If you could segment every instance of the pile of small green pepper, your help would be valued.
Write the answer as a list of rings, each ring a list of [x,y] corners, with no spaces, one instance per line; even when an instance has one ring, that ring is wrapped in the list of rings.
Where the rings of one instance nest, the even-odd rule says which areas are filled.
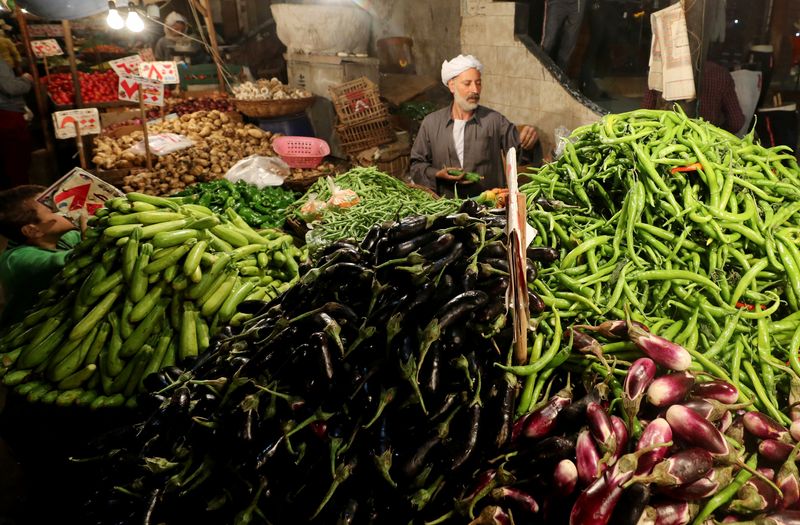
[[[279,228],[283,226],[287,215],[286,208],[294,202],[297,196],[294,192],[278,187],[269,186],[261,189],[241,181],[233,183],[225,179],[219,179],[213,181],[195,184],[175,196],[194,196],[196,204],[208,207],[217,213],[224,213],[226,209],[232,208],[251,226],[257,228]]]
[[[653,331],[686,347],[702,370],[734,383],[742,394],[740,401],[754,401],[757,407],[786,424],[790,422],[784,411],[791,381],[800,381],[798,304],[800,300],[800,169],[789,147],[764,148],[750,134],[743,139],[680,112],[641,110],[606,117],[593,124],[577,129],[566,143],[563,156],[553,163],[527,174],[531,181],[520,189],[527,196],[529,219],[540,235],[533,242],[561,250],[561,264],[543,271],[534,288],[547,305],[558,310],[562,319],[622,318],[628,306],[634,318],[650,326]],[[604,349],[623,361],[633,356],[630,346],[625,344]],[[591,359],[573,363],[580,370]]]

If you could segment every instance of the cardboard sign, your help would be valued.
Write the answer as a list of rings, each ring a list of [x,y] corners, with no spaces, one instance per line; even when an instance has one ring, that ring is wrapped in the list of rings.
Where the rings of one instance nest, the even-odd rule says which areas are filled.
[[[64,37],[63,28],[62,24],[33,24],[28,26],[29,34],[32,37],[38,38],[43,37]]]
[[[39,202],[64,215],[77,223],[81,215],[92,216],[108,200],[115,197],[124,196],[122,192],[106,182],[79,168],[74,168],[50,187],[38,198]]]
[[[41,58],[49,56],[58,56],[64,54],[58,43],[55,39],[47,39],[43,40],[31,41],[31,47],[34,54],[37,58]]]
[[[118,87],[118,99],[133,102],[139,102],[139,83],[142,87],[142,100],[144,104],[160,106],[164,106],[164,85],[160,83],[148,81],[139,77],[126,77],[120,76]]]
[[[134,76],[139,74],[139,66],[142,61],[138,54],[122,58],[108,61],[108,63],[112,68],[120,77],[125,76]]]
[[[166,84],[175,84],[179,83],[179,79],[177,69],[175,62],[165,61],[158,61],[154,62],[142,62],[139,67],[139,75],[144,78]]]
[[[75,122],[79,125],[81,135],[100,134],[101,128],[99,114],[97,108],[86,108],[82,109],[54,112],[53,117],[56,138],[61,139],[71,138],[76,136],[76,131]]]

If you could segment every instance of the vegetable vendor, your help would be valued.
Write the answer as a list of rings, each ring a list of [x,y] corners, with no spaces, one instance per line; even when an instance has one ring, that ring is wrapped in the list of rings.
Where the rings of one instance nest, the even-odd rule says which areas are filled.
[[[154,54],[157,60],[166,61],[183,61],[194,64],[199,64],[208,62],[209,57],[205,54],[196,40],[188,34],[189,27],[187,19],[181,14],[176,12],[170,12],[164,20],[164,36],[157,41],[154,50]]]
[[[524,126],[519,130],[500,113],[480,105],[482,64],[472,55],[459,55],[451,60],[442,62],[441,79],[455,97],[451,105],[429,114],[423,121],[411,151],[411,177],[415,183],[426,186],[446,196],[461,195],[476,195],[486,189],[505,186],[503,154],[511,147],[531,149],[535,146],[538,137],[534,127]],[[465,178],[465,173],[477,173],[482,179],[477,181]]]
[[[6,326],[22,318],[27,310],[36,302],[38,292],[47,288],[51,280],[63,267],[71,249],[81,241],[81,233],[70,220],[40,203],[37,199],[46,188],[38,185],[24,185],[0,192],[0,234],[8,239],[9,247],[0,254],[0,283],[6,306],[0,314],[0,326]]]

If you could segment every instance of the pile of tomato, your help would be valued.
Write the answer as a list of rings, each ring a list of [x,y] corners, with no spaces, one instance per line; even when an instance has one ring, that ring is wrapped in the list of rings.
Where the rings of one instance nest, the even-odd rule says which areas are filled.
[[[83,103],[109,102],[117,100],[118,76],[112,69],[104,72],[97,72],[89,73],[79,72],[79,78]],[[57,105],[66,105],[74,103],[74,92],[72,78],[69,73],[56,73],[42,78],[53,101]]]

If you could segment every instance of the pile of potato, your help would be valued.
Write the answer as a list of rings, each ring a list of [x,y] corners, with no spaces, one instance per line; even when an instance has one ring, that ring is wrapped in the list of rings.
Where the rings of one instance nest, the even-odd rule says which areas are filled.
[[[311,97],[312,93],[304,89],[300,89],[292,88],[282,83],[276,77],[269,80],[263,79],[259,79],[255,82],[248,81],[233,87],[232,90],[236,99],[241,100],[276,100],[299,99]]]
[[[181,190],[190,184],[222,177],[234,163],[250,155],[275,156],[271,144],[272,134],[250,124],[246,125],[231,118],[228,114],[214,110],[184,115],[177,119],[148,125],[148,133],[174,133],[183,135],[195,142],[194,146],[161,157],[153,156],[153,170],[136,173],[125,177],[123,190],[136,191],[156,195],[168,194]],[[143,140],[143,132],[137,131],[118,138],[99,135],[95,140],[94,163],[102,169],[136,168],[145,166],[145,157],[126,150]]]

